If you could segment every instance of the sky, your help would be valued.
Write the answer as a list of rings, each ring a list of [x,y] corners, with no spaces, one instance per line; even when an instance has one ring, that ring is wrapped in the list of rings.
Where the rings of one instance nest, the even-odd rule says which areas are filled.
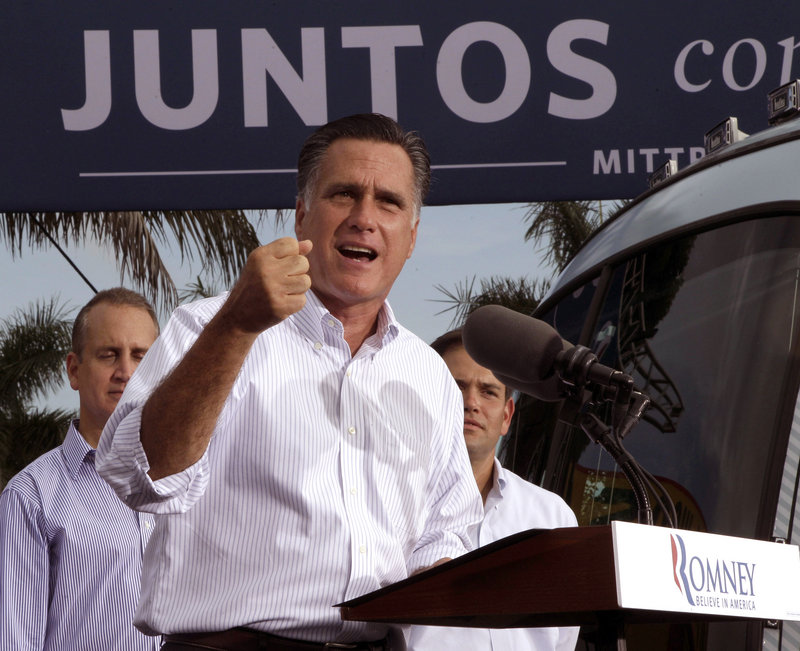
[[[446,296],[435,288],[438,284],[452,291],[474,278],[478,287],[481,279],[493,276],[524,277],[531,281],[552,277],[552,270],[544,265],[542,248],[533,242],[525,242],[525,204],[495,204],[423,207],[415,252],[406,263],[388,298],[399,321],[429,343],[452,326],[453,311],[441,313],[449,305],[441,302]],[[0,318],[6,318],[16,310],[39,300],[56,297],[71,310],[71,318],[94,293],[54,248],[36,250],[23,247],[21,256],[12,257],[6,245],[0,252],[0,296]],[[114,258],[93,243],[80,248],[67,247],[67,253],[95,287],[103,289],[123,284],[132,287],[130,283],[122,282]],[[185,288],[199,273],[199,264],[181,263],[180,256],[161,252],[179,290]],[[41,406],[77,409],[77,396],[64,381],[64,388],[55,394],[37,401]],[[288,225],[277,229],[269,219],[258,230],[262,245],[285,235],[293,235],[293,221],[290,216]],[[161,317],[162,327],[167,318]]]

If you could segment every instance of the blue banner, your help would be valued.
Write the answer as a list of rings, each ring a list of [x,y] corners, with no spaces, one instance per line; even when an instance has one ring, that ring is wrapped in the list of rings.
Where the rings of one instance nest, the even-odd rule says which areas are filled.
[[[429,145],[435,172],[429,204],[479,203],[632,197],[647,189],[647,174],[671,157],[682,167],[703,154],[703,134],[727,116],[738,116],[740,129],[751,133],[765,128],[767,92],[799,75],[800,3],[775,0],[653,3],[639,0],[545,2],[305,0],[288,2],[231,0],[135,1],[3,2],[0,72],[3,87],[0,210],[69,210],[281,208],[294,207],[296,155],[303,140],[316,126],[348,113],[379,111],[420,132]]]

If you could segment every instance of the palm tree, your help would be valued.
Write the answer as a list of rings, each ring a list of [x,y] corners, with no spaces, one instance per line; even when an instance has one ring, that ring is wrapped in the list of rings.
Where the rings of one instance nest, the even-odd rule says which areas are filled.
[[[236,278],[250,251],[258,245],[257,230],[242,210],[224,211],[157,211],[127,212],[36,213],[0,212],[0,240],[4,240],[13,255],[20,255],[24,246],[36,248],[54,246],[61,250],[62,245],[80,245],[90,240],[109,247],[117,260],[123,277],[127,276],[135,287],[167,313],[178,303],[178,291],[163,261],[159,247],[176,247],[182,258],[192,261],[198,257],[204,271],[218,275],[224,284],[229,284]],[[257,213],[259,222],[267,215],[264,211]]]
[[[471,312],[484,305],[499,304],[523,313],[531,313],[537,306],[549,287],[549,281],[545,280],[533,282],[525,278],[514,279],[509,277],[492,277],[480,280],[480,290],[475,287],[476,278],[468,279],[462,284],[457,284],[455,290],[450,290],[442,285],[435,285],[435,289],[444,294],[445,298],[436,300],[450,305],[436,314],[454,310],[451,327],[456,327],[464,322]]]
[[[533,240],[546,242],[543,248],[545,252],[544,261],[553,266],[560,273],[574,256],[586,240],[605,220],[603,201],[560,201],[538,202],[529,204],[523,219],[531,223],[524,236],[525,241]],[[612,204],[612,217],[624,202]]]
[[[52,300],[34,303],[25,310],[19,309],[12,316],[0,321],[0,488],[12,476],[45,451],[60,443],[74,414],[63,410],[44,410],[32,408],[34,398],[59,387],[63,381],[65,359],[70,347],[72,321],[66,318],[65,309]]]
[[[181,304],[212,297],[218,295],[221,291],[213,284],[207,284],[203,280],[199,274],[195,279],[179,292],[178,300]]]
[[[14,255],[21,255],[23,247],[56,247],[72,264],[61,245],[80,245],[90,240],[109,247],[118,261],[121,273],[156,305],[168,313],[181,300],[208,295],[212,290],[200,278],[180,295],[163,261],[159,247],[176,248],[184,259],[199,259],[204,271],[228,284],[233,282],[251,250],[259,245],[255,226],[242,211],[205,211],[41,213],[0,213],[0,238]],[[63,311],[52,298],[49,303],[39,303],[4,320],[0,326],[0,488],[13,475],[38,456],[60,443],[74,414],[63,410],[44,410],[34,407],[34,399],[60,387],[64,378],[64,360],[69,349],[72,322],[66,319]],[[266,212],[255,213],[259,222],[265,218]],[[92,288],[91,284],[74,264],[76,270]]]
[[[529,203],[523,219],[531,222],[524,236],[525,241],[543,242],[541,247],[544,251],[543,261],[560,273],[577,252],[583,243],[605,220],[604,203],[593,201],[553,201]],[[549,279],[531,283],[527,278],[515,279],[500,276],[480,280],[480,289],[475,288],[475,277],[452,291],[440,285],[435,287],[446,297],[438,301],[451,305],[439,313],[454,310],[451,327],[459,327],[472,311],[485,304],[499,304],[529,315],[546,294],[550,284]],[[612,216],[627,202],[614,202],[611,208]]]

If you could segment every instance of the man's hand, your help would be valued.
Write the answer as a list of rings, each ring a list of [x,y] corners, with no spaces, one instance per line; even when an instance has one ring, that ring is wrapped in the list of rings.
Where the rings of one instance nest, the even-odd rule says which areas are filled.
[[[412,573],[411,576],[414,576],[421,573],[453,560],[452,558],[448,557],[444,557],[434,562],[432,565],[426,567],[420,568]]]
[[[200,459],[208,445],[225,400],[253,343],[261,332],[300,310],[305,305],[305,293],[311,285],[306,255],[312,248],[311,241],[283,238],[256,249],[250,254],[242,274],[222,307],[201,333],[182,360],[149,398],[142,411],[141,442],[150,464],[149,476],[155,480],[182,471]]]
[[[313,246],[310,240],[299,241],[287,236],[251,251],[241,275],[220,312],[227,325],[245,333],[256,335],[302,309],[305,303],[305,294],[311,285],[307,255]]]

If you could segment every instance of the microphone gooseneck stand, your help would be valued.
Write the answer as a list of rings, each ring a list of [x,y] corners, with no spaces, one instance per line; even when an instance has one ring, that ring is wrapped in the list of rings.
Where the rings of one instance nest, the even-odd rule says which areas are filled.
[[[576,346],[558,355],[556,369],[562,383],[566,397],[561,420],[569,424],[579,426],[593,442],[599,444],[614,460],[630,483],[636,502],[638,524],[654,524],[650,493],[654,495],[669,526],[674,527],[677,520],[674,505],[661,484],[634,459],[622,444],[622,440],[640,420],[650,403],[649,397],[635,389],[632,377],[622,372],[599,364],[596,356],[585,346]],[[607,402],[612,402],[611,413],[611,424],[606,423],[595,413]]]
[[[674,527],[677,522],[675,507],[667,492],[654,476],[644,469],[623,446],[622,440],[638,422],[650,404],[649,397],[635,389],[632,377],[622,372],[599,364],[595,355],[586,347],[576,346],[559,354],[555,366],[566,398],[559,419],[568,424],[580,426],[592,442],[600,445],[614,460],[630,483],[636,502],[638,524],[654,525],[650,496],[652,492],[669,526]],[[596,651],[627,651],[623,617],[605,615],[600,617],[594,640]],[[611,425],[604,422],[595,412],[611,402]]]

